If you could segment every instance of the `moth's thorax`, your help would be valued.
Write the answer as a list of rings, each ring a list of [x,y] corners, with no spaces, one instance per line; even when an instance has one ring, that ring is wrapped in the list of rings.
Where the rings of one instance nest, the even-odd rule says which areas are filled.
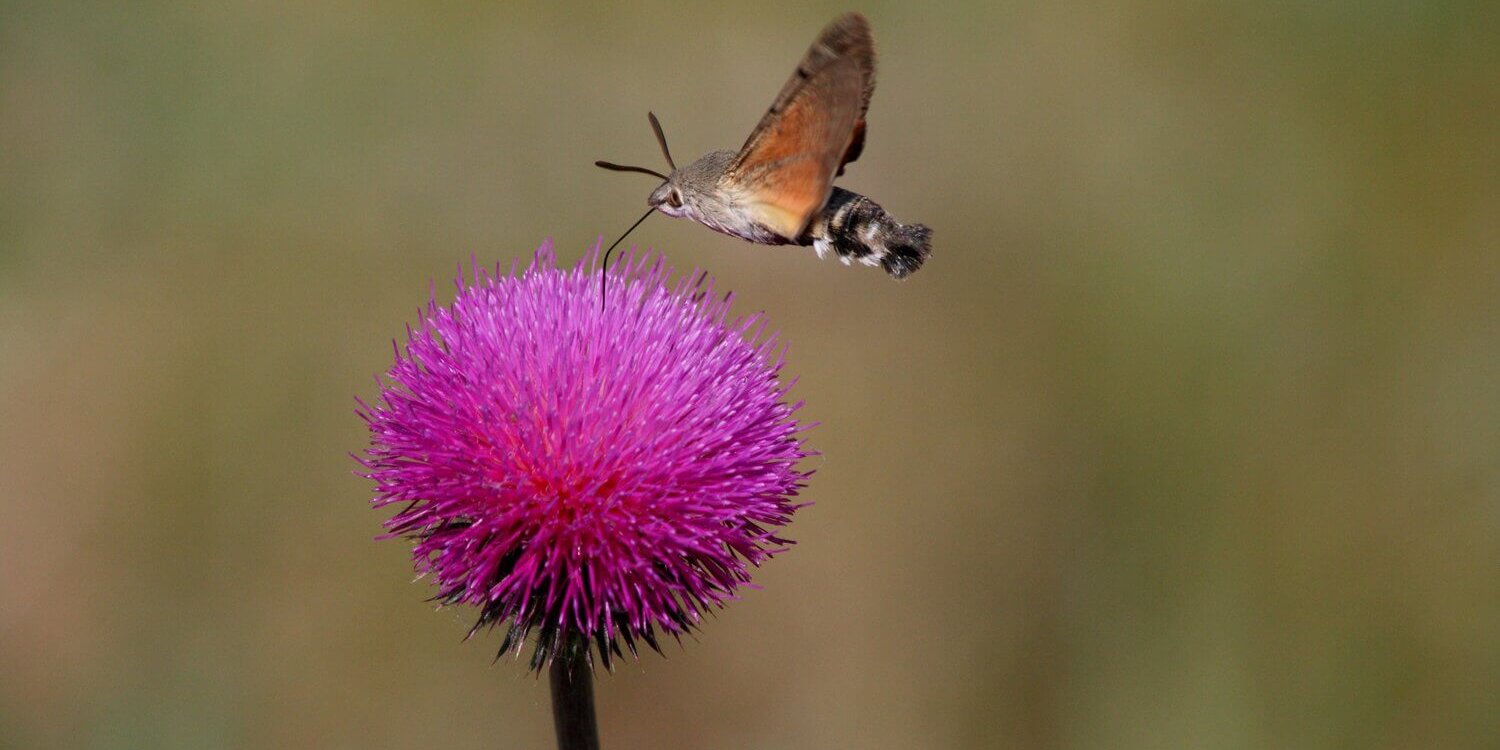
[[[743,195],[724,176],[736,156],[734,151],[724,150],[712,152],[671,174],[668,180],[654,191],[648,203],[669,216],[691,219],[713,230],[759,244],[787,244],[792,241],[755,221],[745,208]],[[669,200],[674,190],[681,199],[681,205],[673,206]]]

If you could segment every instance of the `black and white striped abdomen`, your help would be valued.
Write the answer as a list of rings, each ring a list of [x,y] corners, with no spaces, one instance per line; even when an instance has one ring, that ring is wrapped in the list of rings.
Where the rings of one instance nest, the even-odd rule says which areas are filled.
[[[825,206],[813,219],[799,244],[811,245],[821,258],[831,252],[846,264],[857,261],[866,265],[883,267],[893,278],[901,279],[918,269],[930,254],[930,229],[922,224],[904,225],[897,221],[875,202],[867,197],[839,188],[834,188]]]

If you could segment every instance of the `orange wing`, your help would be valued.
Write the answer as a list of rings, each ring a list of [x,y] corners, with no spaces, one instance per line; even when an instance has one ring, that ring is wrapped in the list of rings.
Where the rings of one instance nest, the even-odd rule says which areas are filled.
[[[842,173],[843,165],[857,158],[863,145],[864,117],[874,85],[874,46],[868,23],[862,15],[853,12],[836,19],[824,29],[730,166],[726,178],[740,195],[746,208],[756,220],[789,239],[797,238],[829,197],[834,177]]]

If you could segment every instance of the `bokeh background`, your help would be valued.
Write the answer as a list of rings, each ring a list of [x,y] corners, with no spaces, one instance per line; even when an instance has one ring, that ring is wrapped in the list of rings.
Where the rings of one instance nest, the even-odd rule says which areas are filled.
[[[1500,12],[1494,2],[1066,3],[1024,1],[937,6],[867,3],[882,57],[866,152],[841,183],[936,231],[932,263],[904,284],[794,248],[759,248],[658,216],[633,235],[683,267],[704,266],[783,331],[820,458],[793,549],[685,647],[622,666],[598,687],[605,745],[612,748],[1492,748],[1500,745]],[[660,166],[644,113],[660,114],[679,161],[742,142],[819,28],[845,7],[821,2],[543,6],[375,3],[5,3],[0,6],[0,684],[0,746],[7,748],[550,747],[546,686],[509,661],[492,664],[496,635],[461,642],[472,613],[430,609],[401,542],[373,543],[381,519],[349,456],[367,441],[354,409],[433,282],[445,290],[460,261],[523,258],[549,236],[569,262],[637,217],[652,181],[592,168],[594,158]]]

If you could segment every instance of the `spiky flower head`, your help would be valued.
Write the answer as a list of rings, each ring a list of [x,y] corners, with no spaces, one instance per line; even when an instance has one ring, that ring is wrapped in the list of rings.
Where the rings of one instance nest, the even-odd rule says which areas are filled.
[[[382,384],[378,401],[360,407],[372,440],[361,461],[376,486],[374,506],[403,506],[385,525],[391,534],[413,539],[415,568],[433,578],[442,604],[469,603],[480,611],[471,634],[486,626],[506,626],[501,653],[535,640],[532,668],[540,668],[566,643],[593,642],[604,662],[641,642],[658,649],[657,630],[678,637],[749,580],[748,570],[789,545],[774,532],[791,519],[806,474],[796,466],[806,455],[780,373],[782,359],[760,316],[729,318],[730,297],[716,297],[700,277],[667,285],[671,271],[660,258],[627,257],[610,268],[608,305],[602,307],[594,254],[568,272],[557,268],[550,245],[543,245],[524,272],[479,271],[459,280],[452,304],[428,303]]]

